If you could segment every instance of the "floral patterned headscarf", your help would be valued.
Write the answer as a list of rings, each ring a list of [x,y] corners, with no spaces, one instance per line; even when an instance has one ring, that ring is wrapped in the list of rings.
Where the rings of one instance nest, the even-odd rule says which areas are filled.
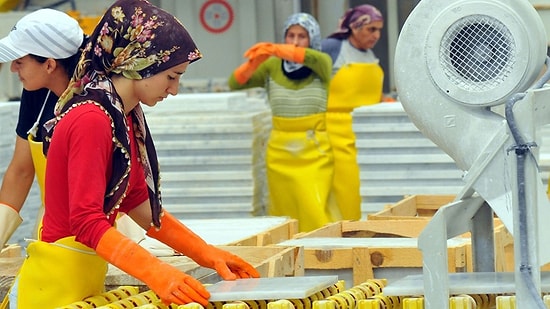
[[[338,29],[327,37],[331,38],[335,38],[341,40],[347,39],[351,33],[351,29],[355,29],[368,24],[375,21],[385,21],[381,13],[377,8],[373,6],[368,4],[364,4],[348,9],[344,14],[339,20],[338,25]]]
[[[146,0],[118,0],[108,9],[91,36],[82,55],[74,75],[68,88],[59,100],[56,110],[60,111],[68,100],[75,94],[83,94],[84,86],[95,78],[100,79],[106,77],[110,77],[114,74],[120,74],[130,79],[141,79],[146,78],[174,66],[188,61],[191,63],[201,58],[202,55],[187,31],[179,20],[169,13],[153,5]]]
[[[108,114],[112,121],[114,150],[113,157],[113,172],[106,191],[103,209],[108,216],[114,213],[119,207],[126,194],[130,169],[130,155],[129,138],[123,104],[111,81],[112,75],[121,75],[129,79],[144,79],[185,62],[191,63],[203,57],[194,42],[180,21],[169,13],[153,5],[146,0],[118,0],[108,9],[91,36],[82,54],[74,74],[67,88],[60,98],[56,106],[56,118],[45,125],[47,134],[43,151],[47,152],[55,124],[74,107],[86,103],[96,104]],[[160,192],[158,160],[151,136],[140,103],[131,111],[140,159],[143,165],[153,215],[152,224],[160,228],[161,199]]]

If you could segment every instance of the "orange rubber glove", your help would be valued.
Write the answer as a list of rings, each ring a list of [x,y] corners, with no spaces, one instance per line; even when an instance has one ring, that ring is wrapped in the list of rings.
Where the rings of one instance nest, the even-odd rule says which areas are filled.
[[[250,59],[257,57],[257,56],[266,54],[276,56],[285,60],[299,63],[303,63],[305,59],[306,48],[300,47],[290,44],[278,44],[262,42],[256,44],[250,48],[245,52],[244,56]]]
[[[160,241],[179,252],[189,257],[202,266],[214,269],[225,280],[234,280],[240,278],[259,278],[259,273],[255,268],[241,258],[231,253],[208,244],[199,236],[193,232],[182,223],[165,210],[161,219],[161,228],[159,229],[152,227],[147,231],[147,235]]]
[[[263,55],[259,55],[251,59],[244,63],[234,70],[234,75],[237,82],[242,85],[246,83],[260,64],[270,57],[270,55],[265,54]]]
[[[255,44],[251,47],[244,53],[244,57],[247,58],[251,59],[263,54],[272,55],[273,55],[273,47],[274,43],[265,42],[261,42]]]
[[[147,284],[148,287],[156,293],[165,304],[169,305],[170,303],[181,304],[186,304],[192,302],[198,302],[206,308],[210,294],[200,282],[172,266],[160,260],[151,254],[146,250],[122,234],[114,228],[110,228],[101,238],[96,248],[97,254],[113,265]]]

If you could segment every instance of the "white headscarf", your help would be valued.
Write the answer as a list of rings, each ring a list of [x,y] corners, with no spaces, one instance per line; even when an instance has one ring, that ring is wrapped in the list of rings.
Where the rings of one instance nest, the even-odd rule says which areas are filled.
[[[310,42],[309,47],[317,50],[321,50],[321,39],[320,28],[318,23],[316,19],[311,15],[307,13],[296,13],[288,17],[284,25],[283,38],[283,42],[289,28],[294,25],[299,25],[303,27],[308,33]],[[303,64],[287,61],[286,60],[282,63],[286,72],[292,72],[297,70],[304,66]]]

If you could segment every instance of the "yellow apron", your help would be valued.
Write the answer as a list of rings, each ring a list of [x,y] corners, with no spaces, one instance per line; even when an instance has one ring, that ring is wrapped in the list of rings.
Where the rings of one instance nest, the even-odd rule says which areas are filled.
[[[17,280],[17,309],[34,309],[38,308],[45,309],[60,307],[83,299],[90,296],[97,295],[104,292],[104,285],[107,269],[107,263],[90,248],[74,240],[74,237],[67,237],[52,243],[37,241],[30,244],[27,249],[27,256],[20,270]]]
[[[325,113],[305,117],[289,118],[272,117],[273,126],[266,152],[266,159],[267,179],[269,191],[269,201],[268,214],[274,216],[287,216],[298,219],[300,232],[314,230],[328,223],[340,220],[340,216],[336,205],[329,204],[329,195],[333,174],[333,156],[325,127]]]
[[[381,102],[384,73],[380,66],[374,63],[351,63],[340,68],[331,80],[328,97],[327,118],[327,128],[334,155],[334,175],[332,189],[333,194],[343,219],[348,220],[361,220],[361,204],[359,167],[357,161],[357,151],[355,143],[355,136],[352,124],[352,112],[355,107],[375,104]]]
[[[40,189],[41,199],[41,205],[39,208],[35,223],[34,231],[33,236],[36,239],[41,239],[42,218],[44,213],[45,195],[45,178],[46,162],[46,158],[43,153],[43,143],[41,142],[34,141],[33,135],[29,134],[27,139],[29,143],[36,176],[36,179]]]
[[[103,292],[107,267],[107,263],[90,248],[78,242],[72,237],[67,237],[52,243],[43,242],[39,240],[31,243],[27,248],[27,256],[16,279],[17,283],[17,309],[52,308],[66,305]],[[34,137],[32,133],[27,136],[35,170],[36,178],[41,194],[41,204],[37,216],[34,234],[37,239],[41,239],[42,220],[44,211],[46,158],[43,154],[43,143],[34,141]],[[1,305],[6,307],[8,294]]]

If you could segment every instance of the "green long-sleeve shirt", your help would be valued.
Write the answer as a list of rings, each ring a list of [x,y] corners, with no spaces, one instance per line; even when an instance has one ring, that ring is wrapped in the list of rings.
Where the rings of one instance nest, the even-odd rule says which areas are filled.
[[[263,87],[267,89],[268,99],[272,112],[272,116],[285,117],[300,117],[325,112],[327,105],[327,92],[331,76],[332,66],[332,61],[329,55],[322,52],[307,48],[303,65],[311,69],[314,72],[304,79],[296,80],[290,79],[283,73],[282,66],[282,59],[276,57],[272,57],[268,59],[258,67],[249,80],[244,84],[238,84],[233,73],[229,79],[229,86],[232,90],[236,90],[257,87]]]

